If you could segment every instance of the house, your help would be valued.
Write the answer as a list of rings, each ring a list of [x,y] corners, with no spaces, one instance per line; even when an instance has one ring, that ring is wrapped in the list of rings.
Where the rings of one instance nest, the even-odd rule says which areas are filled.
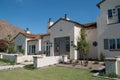
[[[26,33],[22,33],[20,32],[14,39],[16,51],[18,52],[22,49],[26,50],[25,51],[25,55],[33,55],[41,53],[47,54],[45,55],[50,56],[59,56],[68,55],[68,58],[71,59],[77,59],[81,58],[78,56],[80,55],[77,51],[73,46],[73,44],[77,45],[77,39],[80,34],[79,34],[82,28],[83,30],[83,27],[86,31],[87,35],[87,40],[91,45],[89,53],[89,58],[93,59],[97,59],[97,31],[96,22],[85,24],[81,24],[75,21],[70,20],[67,16],[66,14],[65,17],[66,18],[61,18],[57,20],[57,21],[53,23],[50,18],[48,25],[48,29],[46,34],[31,34],[27,29]]]
[[[53,22],[50,21],[49,23],[53,23],[51,26],[48,26],[48,33],[50,30],[50,42],[52,43],[52,47],[50,47],[50,52],[52,56],[68,55],[68,58],[73,59],[79,59],[79,54],[72,45],[74,44],[77,45],[77,39],[80,34],[79,34],[81,30],[81,29],[85,28],[86,30],[87,36],[87,40],[91,45],[91,46],[90,50],[89,55],[90,53],[89,58],[93,59],[97,59],[97,46],[93,46],[93,43],[97,41],[97,34],[96,23],[82,24],[79,23],[71,20],[65,15],[65,18],[61,18],[54,23]]]
[[[105,55],[105,56],[110,58],[110,57],[112,58],[116,56],[119,56],[120,54],[120,0],[102,0],[97,6],[99,7],[100,11],[100,15],[97,20],[97,29],[98,45],[98,58],[101,53]]]

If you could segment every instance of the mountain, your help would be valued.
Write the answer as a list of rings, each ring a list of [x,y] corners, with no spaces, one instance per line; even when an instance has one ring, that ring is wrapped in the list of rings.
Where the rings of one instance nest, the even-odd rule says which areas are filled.
[[[16,36],[19,32],[26,32],[20,28],[13,25],[12,25],[6,21],[2,20],[0,20],[0,39],[2,39],[6,38],[9,34],[12,35],[12,38]]]

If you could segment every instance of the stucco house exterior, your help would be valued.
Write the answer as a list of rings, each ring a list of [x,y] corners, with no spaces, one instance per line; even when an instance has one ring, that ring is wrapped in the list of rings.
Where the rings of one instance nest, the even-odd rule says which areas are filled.
[[[73,59],[79,59],[80,55],[79,57],[79,54],[72,45],[74,44],[77,45],[77,39],[80,34],[79,34],[82,28],[85,28],[86,30],[87,36],[87,40],[91,45],[91,46],[90,50],[89,55],[90,53],[89,58],[93,59],[97,59],[97,47],[92,45],[93,43],[93,42],[97,41],[97,34],[96,23],[82,24],[79,23],[74,21],[70,20],[65,16],[65,18],[61,18],[54,23],[50,26],[48,27],[48,31],[50,31],[50,42],[52,43],[52,47],[50,47],[50,52],[52,56],[67,55],[68,55],[68,58]]]
[[[65,17],[66,18],[61,18],[59,19],[55,22],[54,23],[50,20],[49,19],[48,25],[48,29],[46,34],[32,34],[28,31],[25,33],[21,33],[21,32],[13,39],[15,44],[16,51],[18,52],[22,49],[26,50],[25,51],[25,55],[34,55],[42,53],[46,54],[48,56],[60,56],[67,55],[69,59],[78,59],[80,58],[80,54],[75,49],[73,46],[73,44],[77,45],[77,39],[80,34],[81,29],[85,28],[87,36],[87,40],[91,45],[89,53],[89,58],[92,59],[97,59],[97,44],[96,46],[92,45],[96,42],[97,42],[97,31],[96,22],[85,24],[81,24],[75,21],[69,20],[66,14]]]
[[[98,45],[98,58],[101,53],[105,55],[107,57],[111,57],[120,56],[120,0],[102,0],[97,6],[99,7],[100,11],[100,15],[97,20],[97,29]]]

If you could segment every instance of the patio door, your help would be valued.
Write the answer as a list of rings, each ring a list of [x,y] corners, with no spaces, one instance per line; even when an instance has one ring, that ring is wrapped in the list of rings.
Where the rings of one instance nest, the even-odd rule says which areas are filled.
[[[53,55],[57,56],[64,55],[68,55],[69,57],[70,51],[70,37],[62,37],[58,38],[55,38],[54,41],[54,52],[55,54]]]

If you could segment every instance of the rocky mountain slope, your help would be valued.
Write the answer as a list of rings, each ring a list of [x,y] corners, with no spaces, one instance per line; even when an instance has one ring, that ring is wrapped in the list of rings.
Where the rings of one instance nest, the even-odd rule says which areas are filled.
[[[2,39],[6,38],[9,34],[12,35],[12,38],[18,34],[20,32],[26,32],[20,28],[13,25],[12,25],[6,21],[0,20],[0,39]]]

